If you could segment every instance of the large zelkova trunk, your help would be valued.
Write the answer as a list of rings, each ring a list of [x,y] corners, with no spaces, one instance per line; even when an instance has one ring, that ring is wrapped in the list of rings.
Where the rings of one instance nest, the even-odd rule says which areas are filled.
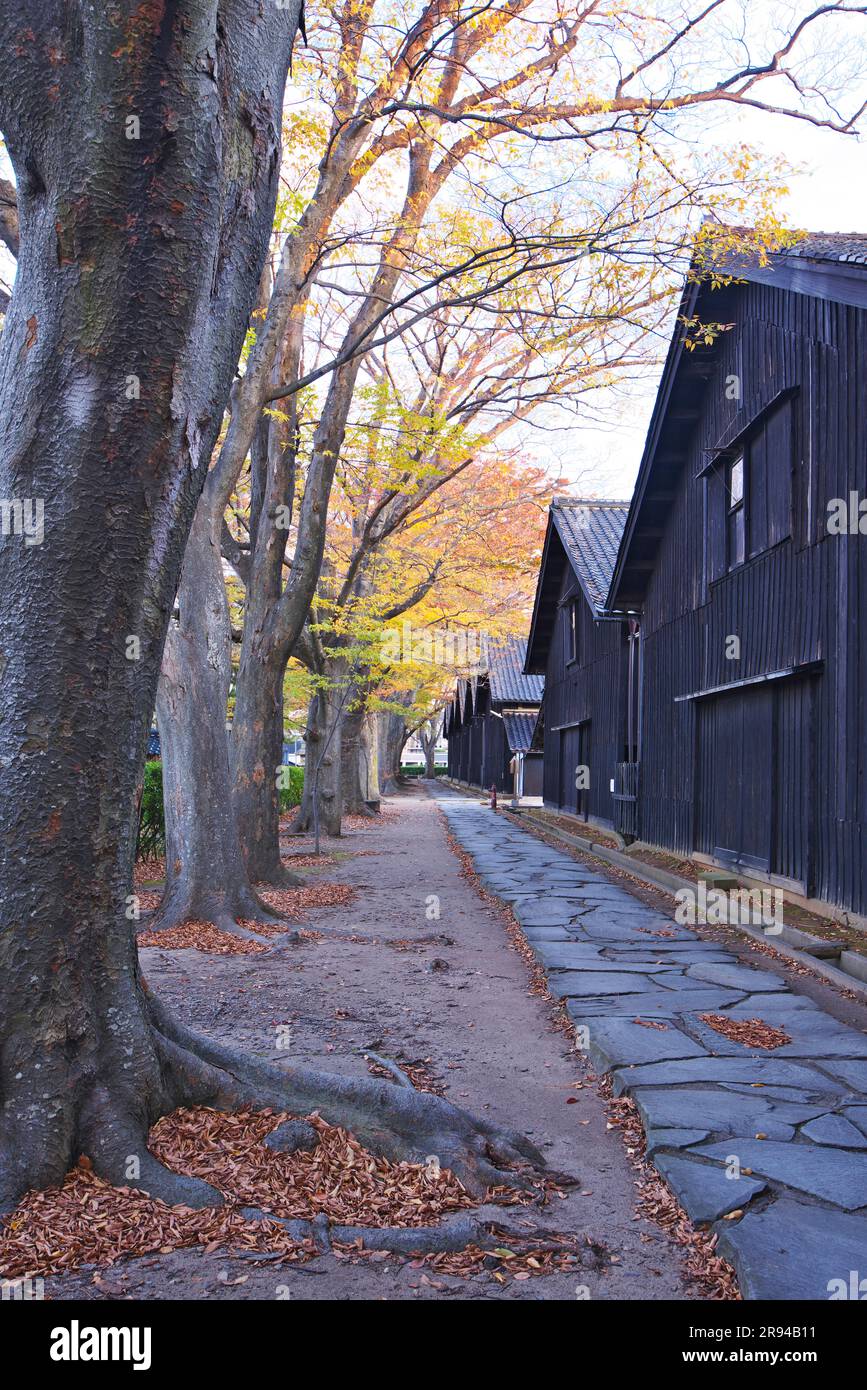
[[[380,796],[387,795],[390,789],[389,750],[389,736],[390,722],[392,717],[387,711],[380,711],[377,716],[378,775]]]
[[[59,1181],[78,1154],[89,1154],[98,1173],[181,1201],[214,1198],[206,1184],[171,1177],[146,1151],[147,1126],[177,1096],[138,970],[130,902],[138,794],[165,637],[189,527],[221,421],[267,248],[278,182],[282,98],[296,13],[252,0],[173,0],[150,6],[7,2],[0,13],[0,120],[18,183],[21,247],[16,283],[0,347],[0,497],[21,504],[22,528],[0,546],[0,823],[3,827],[0,958],[0,1208],[26,1189]]]
[[[282,863],[280,849],[280,805],[278,776],[283,759],[283,679],[286,661],[272,649],[244,642],[236,687],[236,697],[230,752],[234,801],[248,877],[251,882],[280,886],[301,883],[300,877],[288,871]]]
[[[317,827],[321,835],[340,837],[343,810],[341,781],[342,765],[342,729],[346,702],[342,688],[330,685],[318,690],[310,701],[305,739],[306,750],[302,799],[293,827],[296,832],[314,831]]]
[[[375,718],[365,707],[360,705],[348,712],[344,717],[341,736],[341,790],[342,810],[344,815],[375,816],[379,805],[378,755]]]
[[[169,623],[157,696],[157,716],[161,737],[166,843],[166,886],[162,902],[150,925],[151,929],[167,928],[187,919],[208,920],[230,933],[248,937],[250,929],[238,926],[239,921],[274,921],[251,887],[242,853],[232,796],[226,718],[231,671],[230,650],[230,617],[220,552],[221,520],[199,503],[185,552],[178,598],[178,617]]]
[[[401,756],[407,737],[405,719],[396,713],[389,713],[381,716],[380,761],[379,777],[382,794],[387,795],[397,790],[401,782]]]
[[[425,777],[429,779],[436,777],[436,745],[437,739],[435,735],[431,739],[423,738],[423,744],[425,760]]]
[[[274,787],[276,743],[272,735],[277,673],[281,680],[288,660],[299,641],[315,595],[322,568],[331,489],[346,430],[363,353],[354,351],[333,372],[314,435],[297,522],[297,539],[285,588],[282,573],[285,538],[272,523],[278,506],[286,504],[284,471],[279,467],[269,471],[268,485],[263,488],[263,514],[271,520],[257,525],[247,589],[247,611],[237,685],[232,764],[240,827],[250,873],[256,865],[263,879],[280,882],[284,875],[279,863],[277,802]],[[373,331],[399,283],[405,268],[405,255],[435,193],[435,181],[429,176],[433,144],[419,139],[410,149],[410,172],[403,212],[381,252],[380,262],[368,290],[346,330],[344,345],[358,345]],[[339,834],[339,776],[327,817]],[[300,366],[301,341],[285,364],[290,374]],[[307,271],[295,286],[295,308],[302,306]]]
[[[442,731],[442,714],[437,714],[422,725],[419,730],[419,736],[425,759],[425,776],[430,779],[436,776],[436,754],[437,744]]]
[[[360,747],[360,773],[365,800],[369,806],[372,802],[375,812],[379,812],[380,790],[378,722],[376,713],[367,710],[362,728]]]

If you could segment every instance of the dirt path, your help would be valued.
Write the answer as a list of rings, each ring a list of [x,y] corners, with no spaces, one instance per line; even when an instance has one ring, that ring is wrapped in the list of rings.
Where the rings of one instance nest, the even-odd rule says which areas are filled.
[[[453,1102],[529,1133],[553,1166],[580,1175],[580,1187],[548,1214],[565,1231],[586,1232],[617,1257],[611,1267],[499,1285],[485,1275],[466,1280],[432,1274],[393,1260],[347,1265],[325,1256],[297,1270],[189,1250],[121,1264],[100,1275],[101,1286],[87,1273],[45,1281],[52,1297],[381,1299],[420,1297],[574,1299],[579,1279],[592,1298],[641,1300],[695,1297],[683,1283],[681,1253],[656,1226],[636,1217],[634,1175],[616,1133],[607,1130],[604,1106],[593,1090],[573,1088],[580,1075],[567,1038],[551,1026],[547,1004],[528,993],[528,967],[510,943],[500,916],[462,876],[460,858],[449,848],[442,816],[422,790],[392,799],[383,820],[327,846],[340,859],[312,877],[354,885],[359,893],[352,906],[315,911],[305,925],[324,934],[321,939],[280,954],[223,957],[190,951],[142,950],[143,967],[152,987],[192,1024],[223,1040],[234,1040],[260,1053],[347,1073],[366,1072],[365,1047],[404,1063],[421,1062]]]

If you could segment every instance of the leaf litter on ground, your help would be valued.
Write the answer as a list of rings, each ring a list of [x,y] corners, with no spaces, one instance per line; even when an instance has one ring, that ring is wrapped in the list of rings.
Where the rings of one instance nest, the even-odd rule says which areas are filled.
[[[156,1122],[149,1135],[149,1150],[170,1170],[209,1182],[226,1199],[223,1206],[198,1209],[170,1205],[133,1188],[114,1186],[96,1175],[85,1156],[58,1187],[28,1193],[0,1226],[0,1277],[9,1278],[58,1274],[90,1266],[105,1268],[121,1259],[196,1247],[294,1263],[306,1262],[322,1253],[311,1239],[296,1240],[278,1220],[248,1218],[241,1209],[253,1206],[275,1218],[312,1220],[323,1215],[331,1226],[433,1228],[445,1217],[475,1208],[478,1204],[452,1172],[417,1163],[393,1162],[372,1154],[350,1133],[312,1113],[305,1121],[316,1131],[317,1146],[292,1153],[274,1152],[263,1141],[291,1115],[273,1110],[226,1112],[197,1107],[177,1110]],[[510,1266],[510,1277],[522,1268],[532,1274],[557,1272],[574,1242],[546,1237],[543,1248],[535,1250],[531,1238],[519,1257],[525,1264]],[[471,1246],[435,1266],[460,1274],[491,1270],[491,1251]],[[500,1186],[489,1191],[485,1200],[506,1205],[527,1203],[528,1193]],[[341,1258],[373,1257],[356,1242],[333,1251]],[[439,1254],[418,1258],[438,1262]],[[505,1257],[493,1260],[500,1269]],[[563,1255],[559,1265],[552,1252]]]

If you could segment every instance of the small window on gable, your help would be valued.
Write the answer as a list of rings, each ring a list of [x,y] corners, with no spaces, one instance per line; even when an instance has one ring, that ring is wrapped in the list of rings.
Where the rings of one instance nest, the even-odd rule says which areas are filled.
[[[745,456],[742,450],[729,459],[726,466],[727,508],[726,528],[727,532],[727,568],[731,569],[744,563],[746,551],[745,476]]]
[[[794,387],[764,411],[728,450],[711,450],[712,459],[699,476],[704,476],[707,488],[706,533],[708,575],[713,581],[790,537],[792,533],[792,520],[795,435]]]
[[[576,662],[578,655],[578,639],[577,626],[578,622],[577,601],[573,599],[569,604],[567,612],[568,624],[568,635],[567,646],[569,662]]]

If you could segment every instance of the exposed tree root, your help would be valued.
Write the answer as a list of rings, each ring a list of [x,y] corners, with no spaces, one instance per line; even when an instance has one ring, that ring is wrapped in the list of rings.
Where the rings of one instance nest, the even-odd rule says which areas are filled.
[[[285,919],[276,918],[266,911],[255,919],[256,923],[267,926],[281,926],[285,929],[277,935],[267,935],[257,932],[228,916],[219,916],[213,924],[222,932],[242,940],[249,940],[275,947],[282,945],[297,944],[301,941],[297,932],[289,927]]]
[[[305,836],[313,831],[313,818],[309,810],[305,809],[302,804],[298,808],[295,815],[288,828],[287,834],[292,837]],[[321,833],[325,834],[324,829]]]
[[[562,1239],[554,1229],[541,1225],[530,1228],[509,1220],[500,1207],[487,1205],[470,1212],[447,1217],[434,1227],[370,1227],[354,1225],[330,1225],[321,1216],[311,1221],[274,1217],[271,1213],[255,1207],[243,1207],[240,1214],[247,1219],[271,1220],[278,1223],[297,1241],[313,1240],[320,1250],[327,1251],[335,1247],[356,1245],[367,1251],[385,1251],[410,1257],[459,1251],[471,1244],[494,1250],[507,1239],[521,1245],[530,1244],[537,1249]]]
[[[211,923],[219,931],[237,939],[255,942],[271,947],[279,940],[283,945],[292,944],[293,935],[286,918],[263,901],[252,888],[242,888],[230,894],[209,891],[203,892],[168,890],[159,906],[150,918],[144,918],[145,930],[153,933],[170,931],[192,921]],[[242,923],[252,922],[263,926],[283,929],[283,935],[279,938],[272,932],[267,934],[259,933]]]
[[[303,876],[281,866],[281,870],[273,869],[257,880],[260,885],[267,888],[281,889],[303,887],[307,881]]]
[[[144,1126],[118,1106],[116,1098],[105,1092],[95,1094],[82,1116],[80,1137],[82,1150],[97,1175],[116,1186],[134,1186],[169,1205],[183,1205],[194,1208],[222,1205],[223,1198],[217,1190],[202,1180],[173,1172],[156,1159],[147,1148],[147,1133]]]
[[[313,1150],[318,1143],[318,1136],[313,1126],[303,1121],[290,1119],[283,1122],[270,1132],[263,1141],[266,1147],[275,1152],[291,1154],[299,1150]]]
[[[369,1049],[362,1049],[362,1055],[369,1059],[388,1072],[393,1075],[398,1085],[411,1089],[415,1089],[413,1083],[405,1072],[394,1062]]]
[[[58,1186],[76,1162],[115,1187],[136,1189],[169,1205],[198,1209],[233,1205],[211,1182],[169,1168],[147,1147],[151,1126],[162,1116],[182,1107],[206,1106],[221,1111],[268,1110],[304,1116],[318,1112],[324,1122],[345,1129],[374,1154],[393,1163],[435,1164],[458,1179],[471,1199],[483,1201],[490,1189],[538,1189],[542,1176],[570,1183],[576,1180],[548,1172],[541,1154],[525,1136],[476,1118],[438,1096],[370,1077],[347,1077],[262,1060],[198,1034],[171,1016],[144,984],[144,1033],[137,1055],[138,1084],[123,1076],[123,1063],[102,1082],[91,1083],[63,1113],[46,1115],[46,1134],[16,1132],[8,1107],[0,1115],[0,1212],[12,1209],[30,1188]],[[326,1215],[290,1223],[258,1208],[253,1215],[277,1223],[298,1242],[314,1241],[319,1248],[348,1247],[420,1255],[461,1250],[468,1246],[486,1249],[504,1220],[503,1209],[483,1207],[432,1227],[330,1225]],[[287,1118],[261,1140],[277,1154],[316,1148],[320,1138],[312,1124]]]
[[[350,1078],[306,1068],[270,1064],[195,1033],[171,1017],[157,1001],[150,999],[157,1046],[169,1074],[176,1105],[207,1104],[222,1109],[271,1107],[303,1116],[317,1110],[328,1123],[342,1125],[376,1153],[391,1160],[421,1163],[433,1158],[456,1175],[473,1196],[483,1197],[490,1186],[531,1187],[545,1169],[544,1157],[526,1137],[474,1117],[440,1097],[367,1077]]]

